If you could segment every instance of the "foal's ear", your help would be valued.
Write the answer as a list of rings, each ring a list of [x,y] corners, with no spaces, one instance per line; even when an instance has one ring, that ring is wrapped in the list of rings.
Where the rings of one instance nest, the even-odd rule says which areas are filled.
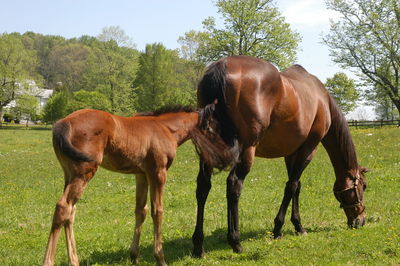
[[[360,167],[360,172],[363,173],[363,174],[371,171],[369,168],[364,167]]]

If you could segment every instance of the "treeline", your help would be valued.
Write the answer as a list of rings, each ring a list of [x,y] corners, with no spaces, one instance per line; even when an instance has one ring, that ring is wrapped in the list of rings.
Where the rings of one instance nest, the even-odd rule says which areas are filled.
[[[44,35],[32,32],[4,34],[0,34],[0,43],[6,44],[4,50],[0,51],[2,60],[7,60],[7,52],[13,61],[4,64],[9,70],[2,71],[11,87],[23,79],[33,79],[39,87],[54,90],[55,92],[40,115],[42,120],[48,122],[53,122],[73,111],[83,108],[93,108],[127,116],[137,112],[148,111],[167,104],[176,104],[195,105],[196,101],[195,95],[197,82],[204,68],[204,64],[186,59],[181,58],[178,50],[169,50],[160,43],[148,44],[144,51],[138,51],[119,27],[104,28],[102,34],[96,37],[90,36],[68,39],[60,36]],[[15,87],[7,91],[7,85],[3,84],[1,107],[7,105],[7,99],[15,98],[15,95],[6,95],[8,91],[15,94]]]

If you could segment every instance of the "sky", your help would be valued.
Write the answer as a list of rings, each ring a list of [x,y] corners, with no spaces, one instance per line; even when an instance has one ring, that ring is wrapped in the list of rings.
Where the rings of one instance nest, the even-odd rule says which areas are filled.
[[[136,45],[139,50],[143,50],[146,44],[160,42],[170,49],[179,48],[178,38],[191,30],[203,30],[202,21],[208,17],[213,16],[218,20],[220,16],[212,0],[79,0],[0,0],[0,33],[21,32],[31,31],[47,35],[58,35],[68,38],[79,37],[83,35],[97,36],[107,26],[120,26]],[[329,55],[329,49],[322,42],[322,34],[329,33],[329,19],[338,19],[338,14],[326,9],[324,0],[275,0],[276,5],[291,27],[301,35],[302,39],[297,63],[301,65],[324,82],[338,72],[345,72],[348,76],[355,78],[351,72],[343,69],[333,63]]]

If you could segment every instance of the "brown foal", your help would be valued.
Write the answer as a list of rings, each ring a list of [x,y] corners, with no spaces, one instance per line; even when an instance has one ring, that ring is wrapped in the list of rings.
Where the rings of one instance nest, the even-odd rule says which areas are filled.
[[[110,114],[102,111],[86,109],[77,111],[56,123],[53,128],[53,148],[64,172],[65,183],[64,192],[56,205],[46,252],[44,258],[43,265],[54,265],[54,260],[57,242],[63,225],[66,236],[68,255],[70,265],[79,265],[73,227],[76,210],[75,205],[83,193],[88,183],[93,177],[99,166],[117,172],[136,175],[136,204],[135,213],[136,221],[130,255],[133,262],[137,264],[139,253],[139,242],[142,225],[148,212],[147,203],[147,194],[150,189],[151,213],[154,226],[154,255],[159,265],[166,265],[162,246],[161,231],[163,212],[163,192],[168,170],[176,154],[177,147],[189,139],[193,140],[200,155],[204,152],[210,154],[205,157],[221,155],[223,160],[223,147],[218,146],[218,140],[212,140],[200,126],[207,124],[208,114],[207,110],[214,107],[210,105],[198,111],[186,108],[173,109],[128,117],[122,117]]]

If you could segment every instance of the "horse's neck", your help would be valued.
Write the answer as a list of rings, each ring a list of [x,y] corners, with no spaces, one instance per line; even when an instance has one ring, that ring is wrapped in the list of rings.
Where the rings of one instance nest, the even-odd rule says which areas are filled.
[[[336,121],[332,121],[332,125],[327,134],[322,141],[323,144],[329,156],[335,171],[336,179],[337,180],[336,185],[340,186],[347,182],[349,178],[357,173],[358,169],[358,164],[356,156],[355,148],[346,121],[344,120],[339,123]]]
[[[176,139],[178,146],[182,144],[190,138],[191,131],[198,125],[198,112],[180,112],[178,113],[167,114],[159,117],[159,122],[163,124],[174,136]]]

